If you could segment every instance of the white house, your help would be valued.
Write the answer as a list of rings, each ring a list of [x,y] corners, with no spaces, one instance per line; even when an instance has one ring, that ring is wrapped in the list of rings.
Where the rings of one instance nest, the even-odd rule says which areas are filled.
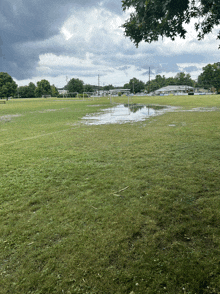
[[[155,91],[155,94],[158,95],[171,95],[169,94],[178,95],[188,95],[188,92],[193,92],[194,90],[194,88],[190,86],[184,85],[168,85],[170,86],[163,87]]]
[[[112,95],[117,95],[119,93],[126,94],[130,94],[130,89],[112,89],[108,91],[110,92],[109,93]]]
[[[60,95],[64,95],[68,94],[68,90],[60,89],[58,89],[58,91]]]

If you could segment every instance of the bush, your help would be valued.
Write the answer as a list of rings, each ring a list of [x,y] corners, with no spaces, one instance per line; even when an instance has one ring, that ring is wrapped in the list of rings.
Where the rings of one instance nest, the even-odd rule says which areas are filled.
[[[85,95],[81,94],[78,94],[78,98],[84,98],[82,97],[87,98],[89,97],[88,94],[83,94]]]

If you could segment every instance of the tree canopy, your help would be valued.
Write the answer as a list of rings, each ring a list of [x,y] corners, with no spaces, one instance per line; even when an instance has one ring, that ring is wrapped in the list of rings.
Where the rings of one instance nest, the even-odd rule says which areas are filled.
[[[135,10],[130,14],[130,18],[123,24],[125,31],[125,36],[128,36],[134,42],[136,46],[142,41],[150,43],[158,40],[160,36],[169,38],[173,40],[178,36],[185,38],[187,32],[183,25],[189,23],[192,18],[196,19],[195,29],[197,32],[198,39],[201,40],[204,36],[212,31],[214,27],[220,24],[220,0],[123,0],[122,3],[123,10],[131,8]],[[217,39],[220,39],[220,31],[217,36]]]
[[[70,93],[73,92],[83,93],[84,88],[83,85],[84,84],[83,81],[77,78],[77,79],[72,78],[64,88],[67,89]]]
[[[147,82],[146,84],[146,88],[148,92],[151,92],[163,87],[171,85],[181,85],[194,86],[195,82],[196,81],[193,81],[190,75],[191,74],[186,74],[183,72],[178,72],[175,77],[171,77],[167,78],[163,75],[164,76],[158,75],[156,75],[155,79],[151,79],[153,80]]]
[[[88,84],[84,85],[84,92],[94,92],[93,86]]]
[[[59,93],[55,85],[50,85],[49,81],[45,80],[40,80],[42,81],[37,82],[37,88],[34,83],[30,82],[28,86],[20,86],[17,90],[17,96],[21,98],[28,98],[41,97],[44,95],[50,95],[53,97],[58,97],[59,95]]]
[[[203,67],[203,72],[199,75],[198,80],[198,85],[202,86],[205,88],[210,88],[214,87],[217,91],[218,92],[220,92],[220,62],[212,64],[210,64],[206,65],[208,66]]]
[[[54,86],[56,85],[52,85],[51,88],[51,96],[54,97],[58,97],[59,95],[59,93],[56,87]]]
[[[104,85],[103,90],[108,91],[115,88],[114,87],[112,84],[110,84],[105,86]]]
[[[17,90],[18,97],[25,98],[33,98],[35,97],[35,93],[36,87],[34,83],[30,82],[28,86],[20,86]]]
[[[37,97],[42,97],[42,95],[50,95],[52,94],[50,82],[44,79],[42,80],[37,82],[37,87],[35,91],[36,98]]]
[[[0,98],[4,97],[7,98],[11,96],[14,96],[16,92],[17,86],[17,85],[9,74],[4,72],[0,72]]]
[[[137,93],[143,91],[144,91],[145,87],[145,85],[143,81],[141,81],[134,77],[133,79],[130,79],[129,83],[128,83],[124,85],[124,89],[130,89],[131,93]]]

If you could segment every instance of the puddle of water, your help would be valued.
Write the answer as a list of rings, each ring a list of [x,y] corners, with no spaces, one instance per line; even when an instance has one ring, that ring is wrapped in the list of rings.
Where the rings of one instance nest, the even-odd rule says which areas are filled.
[[[165,112],[172,109],[172,107],[164,106],[157,106],[151,105],[149,106],[137,104],[126,104],[122,105],[123,104],[110,108],[109,108],[102,110],[102,112],[91,115],[87,115],[81,118],[85,120],[85,124],[90,125],[114,124],[119,124],[131,122],[136,122],[143,121],[148,118],[152,116],[163,114]]]

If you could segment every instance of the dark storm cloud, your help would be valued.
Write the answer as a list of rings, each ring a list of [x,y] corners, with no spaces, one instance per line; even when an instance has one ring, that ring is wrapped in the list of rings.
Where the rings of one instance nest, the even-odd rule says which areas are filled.
[[[0,58],[3,57],[2,48],[3,42],[1,38],[1,35],[0,38]]]
[[[91,7],[101,6],[112,11],[119,11],[118,1],[121,8],[121,1],[79,0],[31,0],[1,0],[0,7],[0,71],[8,72],[9,74],[18,79],[23,79],[32,77],[35,73],[35,69],[39,59],[39,54],[50,52],[55,53],[62,52],[61,46],[60,48],[53,47],[53,43],[49,44],[40,48],[35,47],[35,43],[49,39],[58,34],[65,20],[72,14],[74,10],[84,9],[88,9]],[[26,49],[26,44],[29,44]]]
[[[1,4],[1,12],[4,16],[4,21],[1,25],[1,29],[0,33],[3,44],[2,48],[4,59],[2,65],[1,71],[5,71],[17,78],[22,78],[29,77],[33,72],[38,60],[38,53],[35,49],[31,56],[29,52],[18,52],[16,46],[17,44],[21,44],[25,42],[41,40],[45,39],[57,33],[62,22],[68,14],[68,9],[65,10],[61,8],[62,14],[61,12],[62,17],[59,17],[58,10],[54,5],[50,6],[51,1],[7,1],[3,0]]]

